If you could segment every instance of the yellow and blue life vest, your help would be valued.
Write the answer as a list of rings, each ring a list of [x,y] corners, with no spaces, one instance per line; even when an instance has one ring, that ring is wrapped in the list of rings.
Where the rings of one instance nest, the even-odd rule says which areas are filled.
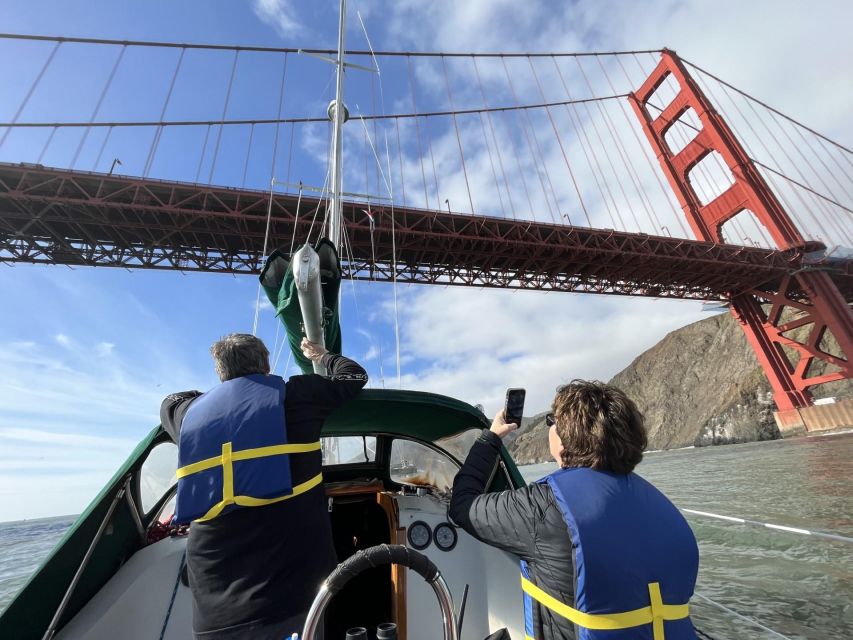
[[[655,487],[634,473],[619,474],[583,468],[561,469],[539,481],[550,486],[569,530],[574,551],[575,581],[575,600],[570,607],[532,583],[526,564],[522,562],[522,586],[525,596],[525,629],[528,640],[534,640],[533,601],[575,624],[579,640],[693,640],[696,636],[689,615],[688,602],[693,594],[698,570],[698,547],[691,529],[677,508]]]
[[[292,483],[289,459],[290,454],[320,451],[320,442],[293,444],[288,442],[284,408],[285,381],[279,376],[257,374],[232,379],[199,396],[190,406],[182,422],[179,438],[179,467],[176,474],[178,481],[175,521],[180,524],[196,521],[206,521],[240,507],[262,506],[291,498],[309,490],[322,482],[322,473],[295,487]]]

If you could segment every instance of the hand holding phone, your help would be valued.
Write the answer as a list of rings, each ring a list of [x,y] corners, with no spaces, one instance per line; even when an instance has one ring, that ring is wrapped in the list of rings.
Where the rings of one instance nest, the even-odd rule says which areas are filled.
[[[523,413],[524,401],[526,393],[524,389],[517,388],[508,390],[503,410],[499,412],[495,417],[492,424],[491,431],[502,438],[520,426]],[[514,425],[510,427],[507,425]]]

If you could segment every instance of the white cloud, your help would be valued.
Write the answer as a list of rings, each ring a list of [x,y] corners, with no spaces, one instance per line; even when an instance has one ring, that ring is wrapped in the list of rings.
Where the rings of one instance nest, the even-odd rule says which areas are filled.
[[[64,347],[69,347],[71,343],[70,338],[64,334],[60,333],[55,336],[55,341],[60,345]]]
[[[96,345],[96,351],[98,355],[104,357],[112,354],[115,348],[115,344],[108,342],[101,342]]]
[[[256,16],[265,23],[270,25],[275,28],[279,35],[284,37],[293,36],[303,30],[303,26],[296,18],[295,14],[296,12],[292,4],[291,0],[253,0],[252,4],[252,8]]]

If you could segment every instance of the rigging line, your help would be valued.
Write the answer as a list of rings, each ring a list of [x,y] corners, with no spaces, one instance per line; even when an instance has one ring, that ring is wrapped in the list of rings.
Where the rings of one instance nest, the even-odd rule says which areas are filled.
[[[236,51],[234,56],[223,109],[221,120],[224,121],[230,101],[234,79],[240,52]],[[217,134],[211,166],[208,179],[208,184],[212,184],[222,136],[223,126],[220,124]]]
[[[485,118],[483,114],[480,114],[480,125],[486,149],[487,149],[489,158],[491,171],[498,196],[502,217],[506,218],[507,216],[502,194],[498,179],[491,147],[485,125]]]
[[[416,136],[418,148],[418,153],[421,169],[424,193],[424,207],[429,209],[429,202],[425,174],[423,159],[423,152],[421,142],[420,126],[419,119],[415,117]],[[417,111],[415,96],[411,58],[407,56],[407,66],[409,87],[412,103],[412,107],[415,112]]]
[[[98,153],[92,167],[92,172],[96,171],[101,159],[109,139],[114,128],[110,127],[105,135],[101,145]]]
[[[660,175],[660,167],[655,165],[650,154],[651,150],[649,143],[643,143],[633,124],[636,124],[631,119],[627,111],[624,107],[624,103],[620,102],[623,106],[623,111],[629,123],[629,127],[632,131],[639,146],[664,196],[664,201],[669,205],[674,217],[681,229],[683,237],[687,238],[690,235],[683,222],[683,214],[672,200],[672,191],[666,189]],[[621,59],[617,57],[616,59],[629,85],[632,84],[631,79],[624,64]]]
[[[626,145],[622,138],[617,135],[617,129],[615,121],[606,109],[602,108],[612,136],[616,139],[619,152],[631,178],[635,189],[646,212],[647,217],[653,222],[653,230],[663,233],[662,226],[654,211],[645,189],[642,187],[642,183],[633,162],[630,161]],[[609,87],[613,88],[613,84],[605,66],[599,57],[596,61],[606,80]],[[625,117],[628,127],[636,137],[637,135],[628,116],[624,102],[618,101],[622,113]]]
[[[591,220],[587,209],[582,197],[581,192],[570,164],[555,122],[549,108],[545,108],[555,134],[570,176],[589,226],[592,227]],[[532,59],[528,58],[528,61],[542,99],[545,100],[545,95],[540,80],[533,64]],[[571,225],[571,219],[569,221]]]
[[[322,189],[318,198],[317,203],[312,221],[306,240],[305,244],[309,244],[312,233],[317,219],[320,206],[323,204],[323,199],[327,192],[327,186],[329,182],[331,168],[331,164],[327,163],[328,166],[326,175]],[[328,211],[328,204],[327,209]]]
[[[76,121],[54,122],[43,121],[35,122],[0,122],[0,128],[41,128],[60,127],[64,128],[103,127],[163,127],[215,125],[222,126],[257,125],[295,123],[301,124],[316,123],[327,123],[329,118],[315,117],[294,117],[292,118],[273,118],[198,120],[185,120],[163,121],[154,120],[142,121],[108,121],[88,122]],[[363,119],[375,121],[382,120],[439,117],[450,117],[459,115],[544,109],[571,104],[580,104],[622,99],[628,97],[628,93],[566,101],[483,108],[437,111],[414,113],[398,113],[379,115],[361,115]]]
[[[12,123],[16,123],[37,88],[55,56],[62,43],[57,41],[54,46],[18,108],[12,119]],[[0,147],[2,147],[11,131],[11,129],[6,129],[0,139]]]
[[[839,534],[828,533],[795,527],[791,527],[770,523],[757,521],[738,517],[729,516],[708,512],[684,508],[680,511],[691,514],[743,525],[774,530],[783,532],[816,537],[853,544],[853,537],[844,536]]]
[[[842,150],[849,154],[853,154],[852,150],[811,128],[740,89],[728,83],[701,67],[679,56],[680,60],[700,72],[712,78],[724,86],[757,103],[774,113],[780,116]]]
[[[245,188],[250,157],[254,133],[255,125],[251,125],[250,134],[248,142],[246,156],[244,164],[244,169],[242,179],[241,188]]]
[[[784,640],[792,640],[792,639],[766,626],[752,618],[743,615],[724,605],[713,600],[705,595],[695,591],[693,595],[697,596],[708,603],[743,621],[747,622],[775,636]]]
[[[284,55],[282,75],[280,87],[277,116],[280,121],[283,105],[285,84],[288,64],[288,55],[286,52]],[[274,140],[271,167],[271,175],[275,175],[277,166],[277,154],[279,141],[280,123],[276,123],[275,135]],[[293,132],[294,124],[291,124],[290,154],[292,152]],[[288,163],[287,182],[290,183],[290,164],[291,156],[289,155]]]
[[[528,128],[523,121],[521,127],[525,137],[536,172],[537,177],[540,183],[544,198],[553,222],[557,224],[553,214],[553,210],[550,204],[542,177],[539,171],[532,144],[531,143]],[[501,60],[513,99],[518,103],[518,98],[513,85],[505,60]],[[533,206],[531,202],[531,215],[533,215]],[[521,167],[519,163],[519,171],[521,171]]]
[[[269,235],[273,202],[273,195],[275,183],[274,176],[270,181],[270,190],[269,201],[263,247],[263,252],[260,269],[266,261]],[[252,335],[256,337],[258,323],[260,303],[261,282],[259,278],[257,290]]]
[[[181,43],[162,41],[123,40],[22,34],[0,33],[0,39],[25,40],[110,45],[217,50],[279,53],[307,53],[331,55],[337,53],[337,49],[311,49],[193,43]],[[370,55],[388,57],[412,56],[417,57],[468,57],[472,55],[479,57],[547,57],[554,55],[561,57],[581,57],[597,55],[617,56],[638,53],[662,53],[662,49],[648,50],[595,52],[526,53],[522,52],[492,52],[486,53],[444,52],[414,52],[382,51],[346,50],[345,55],[366,56]]]
[[[583,127],[576,107],[566,105],[566,111],[575,133],[580,133],[579,142],[592,174],[614,229],[617,228],[613,211],[602,186],[603,182],[617,212],[616,203],[594,151],[586,131]],[[553,62],[559,78],[566,94],[569,95],[569,89],[555,57]]]
[[[298,197],[295,214],[294,223],[294,227],[292,235],[290,250],[290,257],[292,258],[294,251],[296,235],[297,234],[298,222],[299,213],[303,191],[303,184],[300,180],[299,185]]]
[[[472,215],[476,213],[473,203],[463,149],[462,148],[461,139],[455,113],[452,117],[457,140],[465,182],[466,188]],[[448,75],[445,61],[442,57],[442,65],[446,88],[451,107],[454,108],[452,93],[450,88]],[[398,376],[399,379],[399,371]]]
[[[113,66],[95,107],[89,122],[94,121],[98,114],[108,91],[111,85],[125,53],[127,47],[122,47]],[[90,130],[88,127],[84,133],[72,159],[70,166],[73,170],[88,137]]]
[[[160,122],[164,119],[182,64],[187,49],[181,49],[170,83],[159,118]],[[147,178],[153,163],[162,133],[163,127],[158,125],[143,170],[143,177]]]
[[[396,357],[396,366],[398,389],[402,388],[401,381],[400,334],[399,329],[397,285],[397,268],[396,245],[395,216],[393,193],[391,189],[393,185],[393,179],[389,188],[391,216],[392,261],[392,284],[394,307],[394,319],[395,335]],[[391,169],[390,162],[390,154],[388,150],[387,131],[385,135],[386,156],[389,178]]]
[[[206,152],[207,145],[209,138],[211,125],[208,124],[204,139],[200,158],[194,182],[198,184],[203,163]]]
[[[289,342],[287,335],[281,342],[279,341],[280,335],[280,330],[282,323],[276,313],[276,328],[273,351],[272,350],[273,358],[272,373],[275,374],[278,364],[281,352],[286,344]]]
[[[504,182],[504,187],[507,193],[511,211],[514,221],[516,218],[516,212],[511,193],[511,191],[504,166],[501,150],[497,140],[492,116],[489,112],[487,116],[494,146],[497,152],[499,164]],[[485,106],[488,107],[488,104],[479,71],[476,58],[472,58],[480,92]],[[503,201],[501,197],[501,203],[503,209]]]

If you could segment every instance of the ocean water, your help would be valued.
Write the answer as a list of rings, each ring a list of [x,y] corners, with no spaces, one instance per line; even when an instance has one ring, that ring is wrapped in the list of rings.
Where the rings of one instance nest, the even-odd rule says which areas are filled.
[[[637,471],[657,486],[680,507],[853,537],[853,433],[840,435],[652,453],[647,454]],[[790,639],[853,639],[853,544],[734,524],[687,515],[700,544],[700,570],[697,591],[729,609],[758,622]],[[73,515],[47,519],[0,523],[0,611],[4,608],[72,524]],[[714,640],[760,640],[778,637],[697,598],[690,604],[696,626]],[[522,473],[529,482],[556,469],[556,464],[522,466]]]
[[[0,523],[0,611],[2,611],[63,536],[65,532],[77,516],[60,516],[48,518]]]
[[[837,435],[648,453],[636,471],[655,485],[679,507],[787,526],[853,537],[853,433]],[[686,514],[700,546],[700,567],[697,592],[745,617],[751,618],[787,638],[823,640],[853,638],[853,544],[719,521]],[[697,598],[691,602],[692,617],[697,628],[716,640],[761,640],[779,637]],[[556,464],[522,467],[523,476],[530,482],[556,469]]]

